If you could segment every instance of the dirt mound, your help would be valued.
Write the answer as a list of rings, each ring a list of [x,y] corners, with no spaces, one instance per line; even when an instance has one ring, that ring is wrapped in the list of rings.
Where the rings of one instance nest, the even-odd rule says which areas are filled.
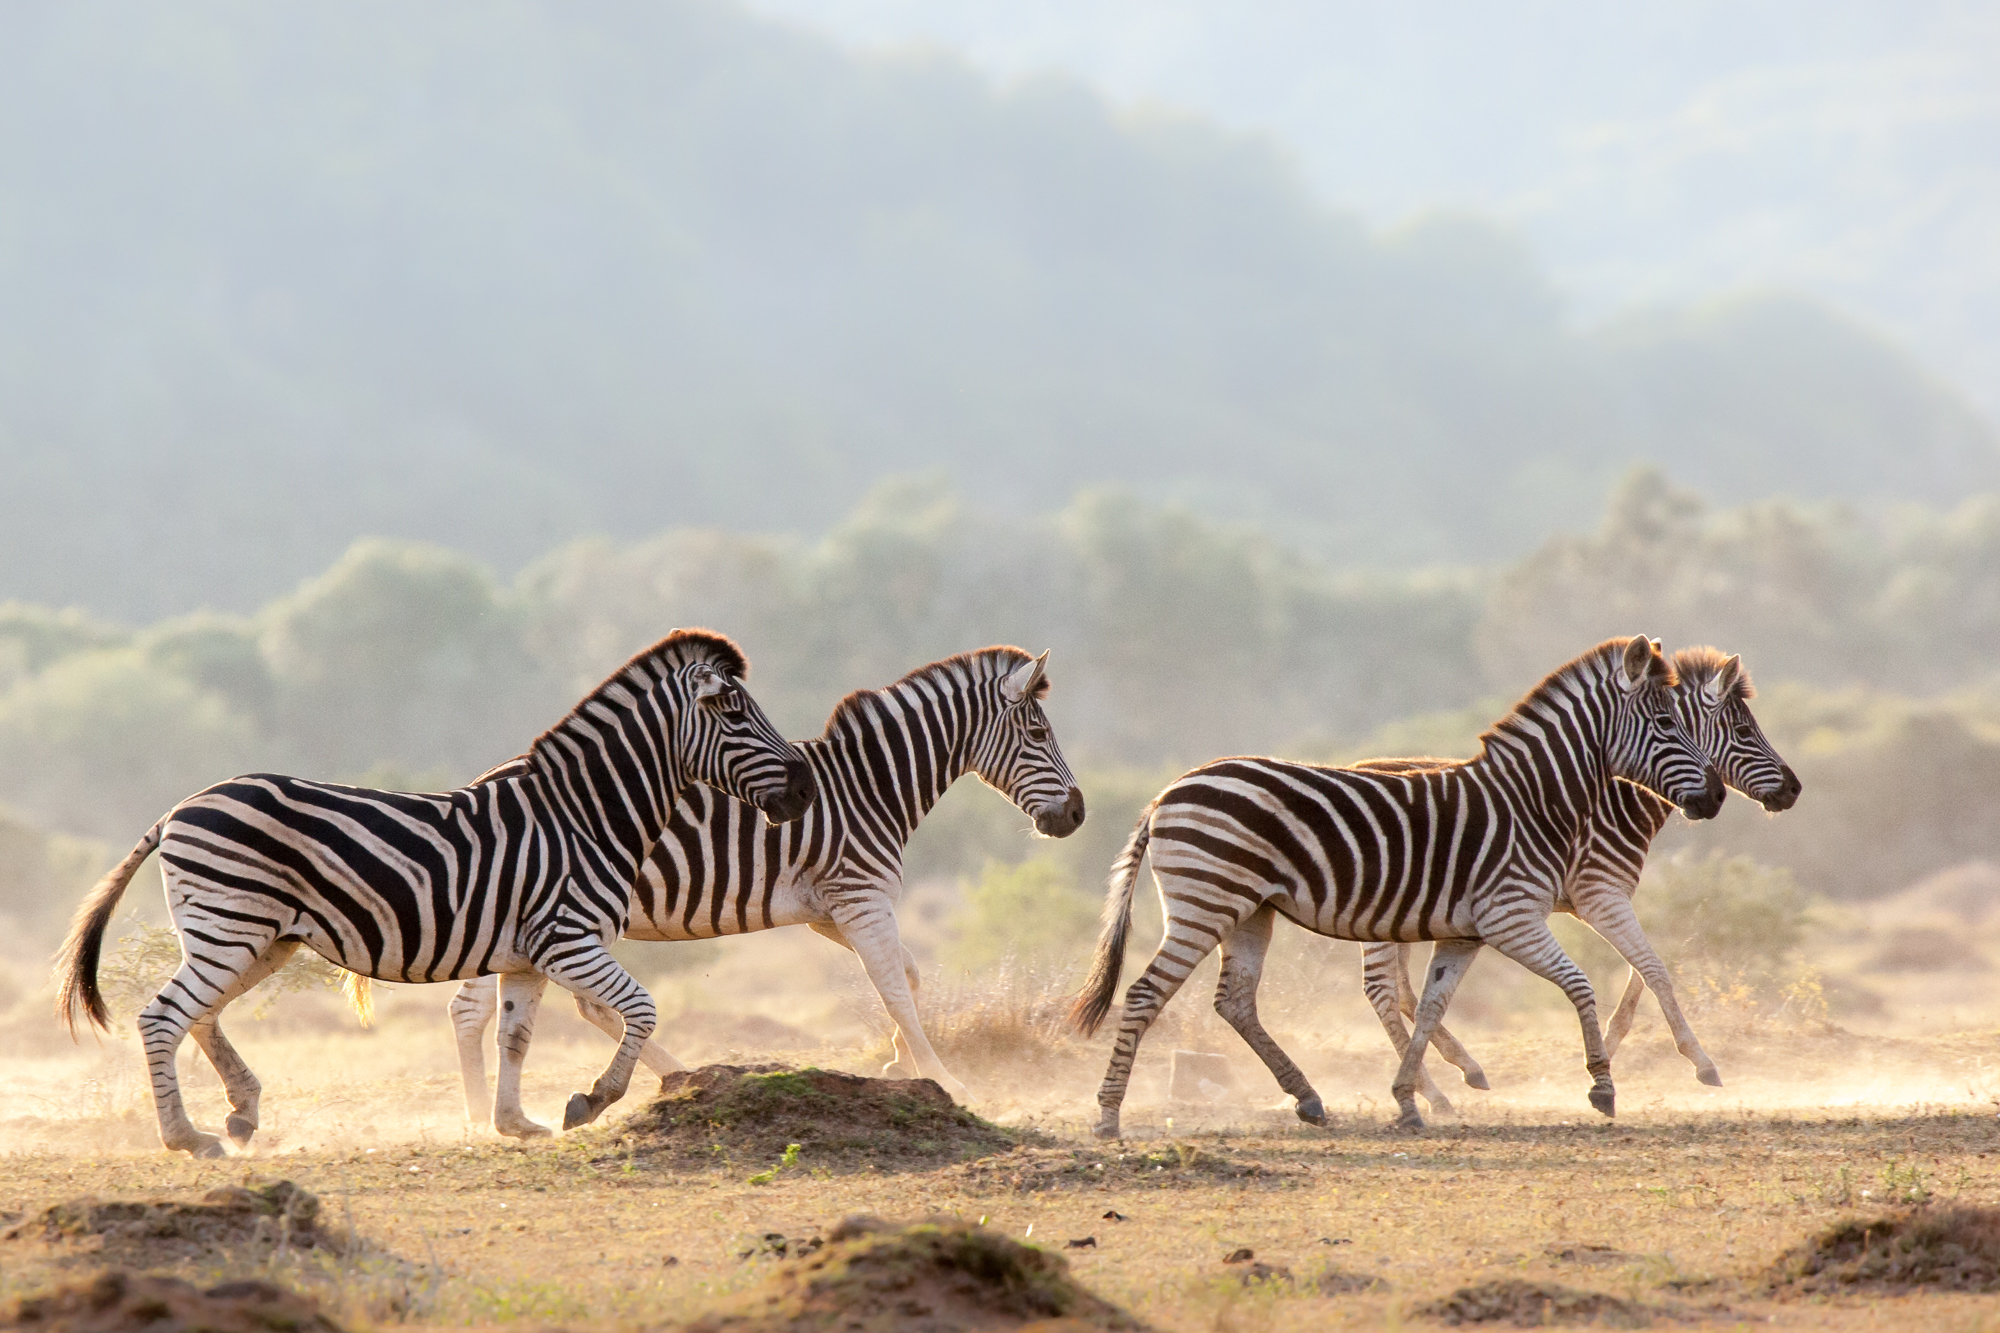
[[[747,1294],[735,1309],[708,1315],[687,1326],[687,1333],[795,1333],[837,1329],[844,1333],[946,1333],[1043,1328],[1138,1330],[1145,1326],[1074,1282],[1063,1258],[956,1219],[902,1227],[867,1216],[840,1222],[821,1247],[779,1269],[761,1289]]]
[[[1832,1292],[1857,1289],[1888,1290],[1920,1289],[1977,1292],[2000,1292],[2000,1208],[1968,1206],[1916,1209],[1871,1219],[1855,1218],[1842,1221],[1781,1256],[1768,1273],[1771,1288],[1783,1292]]]
[[[1004,1151],[1019,1142],[1021,1137],[960,1108],[934,1081],[873,1079],[813,1068],[798,1069],[782,1065],[712,1065],[664,1076],[660,1095],[619,1128],[632,1155],[671,1154],[713,1163],[720,1154],[735,1164],[826,1166],[927,1166]]]
[[[1023,1192],[1090,1186],[1111,1180],[1124,1187],[1208,1183],[1223,1180],[1267,1180],[1292,1184],[1311,1175],[1307,1167],[1240,1160],[1190,1143],[1176,1143],[1163,1148],[1142,1150],[1024,1147],[1012,1153],[968,1162],[961,1170],[977,1185]]]
[[[249,1247],[338,1248],[344,1239],[320,1230],[320,1199],[287,1180],[257,1187],[225,1186],[209,1191],[198,1203],[172,1199],[122,1200],[85,1197],[56,1204],[13,1225],[0,1235],[0,1240],[101,1241],[95,1252],[98,1259],[133,1267],[156,1267],[216,1249],[242,1250]]]
[[[1643,1327],[1662,1312],[1610,1295],[1520,1279],[1483,1282],[1457,1289],[1447,1297],[1418,1305],[1410,1313],[1452,1325],[1483,1324],[1505,1324],[1517,1327],[1535,1327],[1596,1322],[1615,1327]]]
[[[340,1327],[320,1311],[313,1299],[262,1281],[232,1281],[203,1290],[178,1279],[111,1271],[84,1282],[25,1297],[0,1307],[0,1327],[38,1333],[222,1333],[340,1333]]]

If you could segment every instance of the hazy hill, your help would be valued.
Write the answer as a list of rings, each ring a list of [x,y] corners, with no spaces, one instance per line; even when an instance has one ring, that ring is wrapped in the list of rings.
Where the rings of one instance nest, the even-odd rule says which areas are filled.
[[[1045,512],[1103,480],[1266,523],[1346,562],[1401,563],[1514,555],[1556,523],[1585,524],[1628,459],[1647,456],[1725,502],[1789,492],[1940,500],[2000,482],[1992,431],[1886,344],[1821,309],[1776,296],[1630,320],[1586,337],[1565,327],[1559,297],[1511,239],[1474,219],[1444,218],[1385,236],[1321,209],[1276,149],[1187,119],[1117,116],[1083,87],[1052,80],[998,88],[946,58],[863,58],[708,0],[650,5],[442,4],[275,9],[244,3],[11,7],[0,28],[0,594],[142,619],[207,603],[246,611],[329,563],[357,533],[436,539],[509,568],[581,532],[633,537],[672,525],[821,531],[886,471],[937,470],[996,508]]]

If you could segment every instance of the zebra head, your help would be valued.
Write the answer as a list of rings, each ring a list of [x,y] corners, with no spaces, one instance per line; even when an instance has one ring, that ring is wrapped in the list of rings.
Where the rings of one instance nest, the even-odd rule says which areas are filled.
[[[994,681],[991,714],[974,737],[969,766],[985,782],[1002,793],[1033,818],[1037,831],[1046,836],[1064,837],[1075,831],[1085,820],[1085,800],[1060,751],[1041,703],[1050,686],[1045,674],[1047,651],[1039,657],[1024,660]]]
[[[1616,651],[1617,664],[1611,673],[1617,687],[1606,753],[1612,776],[1626,778],[1654,791],[1679,807],[1689,820],[1711,819],[1720,809],[1726,788],[1707,755],[1698,748],[1677,717],[1674,686],[1676,678],[1657,641],[1637,635],[1619,647],[1616,640],[1606,646]]]
[[[678,631],[666,641],[680,648],[661,683],[675,697],[672,740],[684,781],[704,783],[760,809],[771,823],[782,823],[802,817],[816,796],[816,783],[804,755],[781,735],[740,683],[749,666],[738,647],[723,636],[703,631]]]
[[[1767,811],[1778,812],[1792,808],[1802,789],[1802,783],[1767,740],[1746,703],[1756,692],[1739,656],[1726,656],[1712,647],[1679,650],[1672,659],[1679,683],[1675,693],[1676,707],[1683,727],[1713,762],[1723,781],[1761,804]]]

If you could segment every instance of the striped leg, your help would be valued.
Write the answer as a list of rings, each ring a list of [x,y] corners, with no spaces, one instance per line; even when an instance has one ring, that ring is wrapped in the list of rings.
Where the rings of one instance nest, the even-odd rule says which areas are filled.
[[[1322,1101],[1303,1074],[1262,1025],[1257,1012],[1256,993],[1271,939],[1276,912],[1267,903],[1221,941],[1220,973],[1214,1003],[1215,1010],[1240,1034],[1277,1080],[1282,1089],[1297,1099],[1296,1113],[1302,1121],[1323,1127],[1327,1122]]]
[[[1722,1086],[1719,1072],[1700,1044],[1677,1001],[1668,971],[1645,935],[1629,899],[1619,891],[1573,895],[1576,913],[1619,951],[1658,1000],[1679,1052],[1695,1065],[1699,1082],[1711,1086]],[[1625,993],[1636,1008],[1638,994],[1629,982]]]
[[[1400,1060],[1407,1050],[1409,1037],[1403,1021],[1404,1009],[1399,1003],[1400,993],[1408,984],[1402,965],[1408,945],[1374,943],[1363,946],[1363,988]],[[1420,1058],[1417,1070],[1417,1090],[1435,1114],[1454,1115],[1455,1110],[1448,1098],[1434,1083]]]
[[[1588,1096],[1592,1106],[1606,1116],[1615,1115],[1615,1091],[1595,1007],[1595,993],[1582,969],[1567,955],[1547,925],[1546,919],[1503,906],[1474,915],[1489,918],[1478,922],[1485,943],[1561,988],[1576,1009],[1584,1042],[1587,1070],[1594,1081]]]
[[[1619,1003],[1606,1030],[1606,1044],[1607,1054],[1614,1057],[1623,1039],[1628,1033],[1635,1016],[1637,1007],[1647,987],[1637,968],[1628,967],[1628,979]]]
[[[465,1117],[469,1124],[483,1123],[487,1120],[489,1101],[483,1055],[483,1036],[499,1010],[499,977],[489,975],[466,979],[454,993],[448,1007],[457,1043],[465,1103]]]
[[[1465,1083],[1476,1090],[1490,1090],[1490,1084],[1479,1064],[1462,1044],[1440,1023],[1433,1034],[1431,1046],[1449,1063],[1460,1069]],[[1407,965],[1410,945],[1399,945],[1396,961],[1396,975],[1398,1002],[1402,1015],[1414,1022],[1418,997],[1410,981]]]
[[[1120,1137],[1120,1109],[1128,1087],[1137,1052],[1146,1030],[1200,962],[1262,905],[1232,897],[1229,901],[1238,911],[1218,911],[1195,894],[1175,891],[1171,875],[1159,869],[1156,851],[1155,874],[1168,914],[1162,941],[1148,966],[1126,991],[1118,1032],[1098,1097],[1101,1118],[1091,1133],[1100,1140]]]
[[[883,1076],[908,1079],[921,1077],[919,1064],[900,1025],[893,1025],[892,1030],[892,1047],[894,1058],[882,1067]],[[902,952],[905,976],[914,1000],[921,985],[921,975],[913,954],[905,945]],[[811,930],[851,951],[853,947],[832,922],[808,923]]]
[[[618,1050],[589,1092],[573,1093],[565,1109],[563,1129],[568,1130],[595,1121],[604,1109],[624,1096],[643,1046],[657,1024],[657,1010],[648,992],[612,957],[602,940],[592,937],[555,947],[540,962],[541,971],[552,981],[578,997],[592,1000],[616,1011],[625,1022]]]
[[[261,1084],[219,1027],[220,1010],[287,964],[299,946],[298,940],[275,941],[224,993],[214,1007],[191,1024],[190,1033],[224,1083],[231,1111],[225,1122],[225,1133],[240,1148],[245,1148],[258,1127]]]
[[[933,1078],[957,1101],[967,1101],[969,1089],[947,1071],[925,1035],[916,1009],[912,974],[915,970],[907,950],[902,945],[892,903],[879,887],[862,892],[846,891],[837,897],[829,894],[828,909],[843,940],[858,955],[889,1016],[908,1042],[908,1053],[915,1065],[915,1076]],[[902,1064],[903,1052],[898,1051],[898,1064]]]
[[[138,1015],[137,1026],[148,1065],[163,1145],[171,1151],[186,1151],[197,1157],[221,1157],[226,1153],[218,1136],[197,1130],[187,1115],[179,1087],[175,1061],[180,1044],[196,1022],[217,1008],[241,976],[256,964],[273,943],[277,931],[266,923],[214,918],[205,913],[190,912],[173,918],[183,946],[183,964],[160,992]]]
[[[493,1129],[504,1136],[520,1138],[548,1136],[551,1129],[528,1118],[521,1108],[520,1076],[532,1038],[535,1017],[548,979],[542,973],[501,973],[498,985],[499,1027],[497,1037],[499,1062],[492,1116]],[[480,1078],[483,1091],[483,1069]]]
[[[579,995],[574,998],[579,1015],[616,1041],[622,1040],[624,1033],[624,1020],[615,1010]],[[684,1071],[687,1066],[650,1036],[641,1046],[639,1059],[649,1070],[660,1075]]]
[[[1436,942],[1427,972],[1426,985],[1392,1090],[1399,1107],[1398,1127],[1414,1129],[1422,1128],[1423,1122],[1415,1107],[1416,1074],[1421,1065],[1423,1055],[1458,985],[1482,945],[1477,940],[1445,939]]]

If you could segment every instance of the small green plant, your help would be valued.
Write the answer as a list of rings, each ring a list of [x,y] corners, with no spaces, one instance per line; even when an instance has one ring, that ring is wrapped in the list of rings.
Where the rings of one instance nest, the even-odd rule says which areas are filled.
[[[771,1169],[748,1176],[748,1183],[755,1185],[766,1185],[774,1182],[780,1173],[797,1164],[801,1151],[801,1144],[792,1143],[787,1146],[778,1162]]]
[[[1880,1202],[1918,1205],[1929,1201],[1933,1192],[1925,1180],[1921,1170],[1914,1162],[1907,1165],[1893,1159],[1880,1173],[1882,1189]]]

